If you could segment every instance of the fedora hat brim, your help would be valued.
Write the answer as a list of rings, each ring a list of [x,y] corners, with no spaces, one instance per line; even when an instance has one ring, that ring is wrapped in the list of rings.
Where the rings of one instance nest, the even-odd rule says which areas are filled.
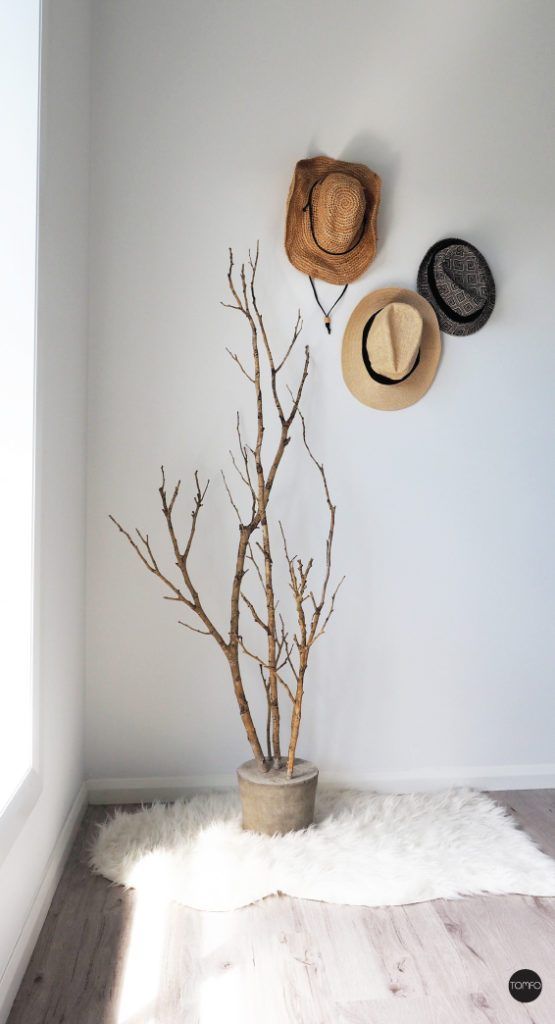
[[[375,257],[377,245],[377,219],[381,190],[381,178],[364,165],[337,160],[324,156],[319,156],[299,161],[296,165],[287,200],[285,242],[285,248],[290,262],[302,273],[333,284],[347,284],[357,279],[367,268]],[[361,239],[350,252],[334,254],[327,253],[319,247],[312,233],[310,219],[305,209],[312,187],[321,178],[330,172],[350,174],[360,182],[364,190],[366,201],[366,218]]]
[[[417,278],[417,288],[419,293],[428,300],[435,310],[441,329],[447,333],[457,336],[468,336],[481,329],[490,317],[495,304],[495,285],[489,265],[479,250],[464,240],[453,238],[448,238],[435,243],[427,252],[419,268]],[[477,261],[480,274],[485,283],[485,294],[481,308],[474,314],[463,316],[459,315],[456,310],[450,309],[437,287],[434,268],[437,260],[441,258],[442,252],[455,245],[460,246],[466,253]]]
[[[432,306],[420,295],[410,290],[394,287],[376,290],[364,297],[355,308],[348,322],[343,339],[342,354],[342,369],[345,382],[354,397],[367,406],[384,411],[396,411],[413,405],[428,391],[435,377],[441,356],[441,336],[438,321]],[[366,368],[363,356],[363,335],[366,324],[377,312],[392,302],[406,303],[416,309],[422,319],[422,331],[419,360],[410,376],[396,385],[380,384],[371,377]]]

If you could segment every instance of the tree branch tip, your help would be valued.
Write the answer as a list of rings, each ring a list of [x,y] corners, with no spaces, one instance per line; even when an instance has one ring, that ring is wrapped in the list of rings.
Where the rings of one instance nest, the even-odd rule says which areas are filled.
[[[192,631],[200,634],[208,636],[212,635],[211,630],[203,630],[188,623],[178,619],[178,624],[179,624]]]

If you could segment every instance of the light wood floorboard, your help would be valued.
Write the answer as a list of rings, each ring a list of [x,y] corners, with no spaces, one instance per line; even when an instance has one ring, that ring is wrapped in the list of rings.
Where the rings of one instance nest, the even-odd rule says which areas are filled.
[[[174,905],[162,911],[134,894],[89,874],[86,855],[97,823],[104,819],[111,809],[89,808],[7,1024],[502,1024],[555,1024],[555,900],[514,896],[477,897],[390,908],[343,907],[275,896],[233,913],[203,913]],[[555,791],[523,791],[492,794],[506,805],[545,851],[555,856]],[[509,976],[523,966],[538,971],[545,986],[539,998],[530,1004],[515,1003],[508,991]]]

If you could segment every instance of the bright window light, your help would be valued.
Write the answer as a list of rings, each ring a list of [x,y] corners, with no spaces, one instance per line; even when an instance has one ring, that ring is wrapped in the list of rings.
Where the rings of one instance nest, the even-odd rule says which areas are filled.
[[[2,143],[0,166],[0,459],[1,474],[0,533],[2,552],[0,571],[0,814],[32,767],[33,743],[32,613],[34,413],[35,343],[35,278],[37,222],[37,176],[40,0],[0,0],[0,136]]]

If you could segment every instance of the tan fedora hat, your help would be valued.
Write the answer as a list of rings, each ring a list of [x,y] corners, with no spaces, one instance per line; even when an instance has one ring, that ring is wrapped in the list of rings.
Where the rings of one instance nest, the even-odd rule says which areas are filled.
[[[441,337],[437,317],[430,303],[417,293],[406,289],[391,287],[375,291],[364,297],[355,308],[348,322],[343,339],[342,366],[344,380],[352,394],[365,405],[378,409],[391,411],[405,408],[415,403],[427,392],[435,377],[441,354]]]
[[[290,262],[303,273],[334,284],[348,284],[359,277],[375,257],[377,241],[377,215],[380,201],[381,177],[364,165],[319,156],[299,161],[296,165],[287,201],[285,246]]]

